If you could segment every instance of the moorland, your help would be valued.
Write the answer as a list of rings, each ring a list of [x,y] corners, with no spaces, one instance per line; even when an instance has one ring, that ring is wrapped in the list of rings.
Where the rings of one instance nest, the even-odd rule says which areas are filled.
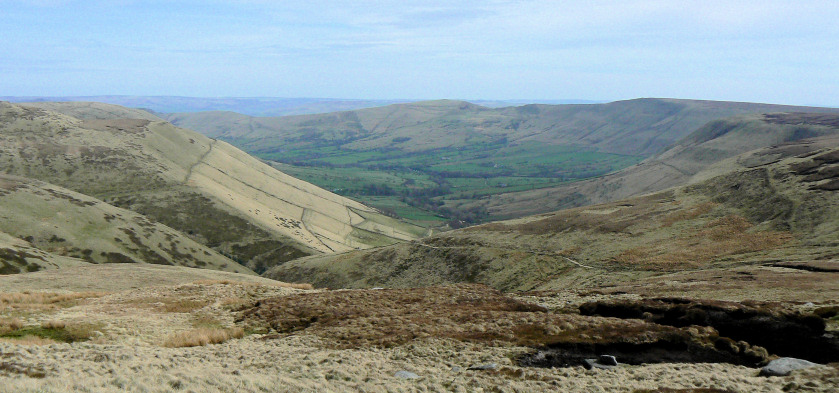
[[[98,103],[0,103],[0,379],[0,392],[337,391],[558,391],[647,393],[834,392],[839,384],[839,218],[839,116],[834,109],[655,99],[592,105],[529,106],[494,109],[457,102],[407,104],[357,111],[253,121],[254,131],[229,126],[230,135],[201,134],[166,122],[164,114]],[[282,164],[280,150],[311,158],[348,161],[322,167],[382,180],[380,184],[354,181],[370,190],[401,178],[403,189],[439,186],[429,174],[416,170],[413,184],[404,185],[405,172],[378,169],[345,156],[364,155],[374,161],[393,147],[396,160],[418,160],[443,148],[467,153],[457,164],[469,169],[479,152],[466,148],[473,142],[492,154],[519,153],[509,164],[524,173],[530,161],[566,158],[569,170],[605,160],[616,166],[597,176],[563,180],[530,189],[452,200],[441,194],[429,199],[487,211],[475,219],[508,218],[436,233],[291,176],[275,168],[315,170],[319,165]],[[768,377],[760,368],[775,359],[800,358],[805,368]],[[275,162],[261,161],[223,141],[229,137],[245,149],[270,148]],[[504,128],[512,114],[528,114],[517,129]],[[481,145],[483,138],[505,135],[506,146]],[[444,210],[427,208],[425,214],[450,221]],[[337,141],[323,157],[305,156],[327,148],[326,140]],[[287,135],[258,121],[282,123]],[[608,157],[636,157],[618,165]],[[309,140],[326,129],[331,135]],[[551,174],[566,168],[556,162]]]

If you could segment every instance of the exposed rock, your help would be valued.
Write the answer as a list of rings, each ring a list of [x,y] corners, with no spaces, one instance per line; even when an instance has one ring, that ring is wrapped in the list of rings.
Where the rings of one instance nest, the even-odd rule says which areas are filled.
[[[627,319],[641,319],[658,324],[679,327],[684,327],[692,325],[712,327],[719,332],[720,338],[714,345],[720,350],[748,355],[757,358],[766,354],[761,347],[776,355],[805,358],[817,362],[832,362],[839,361],[839,339],[830,334],[825,334],[825,321],[819,315],[795,313],[773,308],[769,305],[747,305],[735,302],[707,301],[671,298],[660,298],[635,301],[607,301],[587,303],[580,306],[580,314],[585,315],[611,317]]]
[[[394,375],[395,377],[405,379],[416,379],[420,378],[420,376],[412,372],[402,370],[395,372]]]
[[[613,365],[607,364],[602,363],[600,359],[583,359],[583,366],[587,369],[603,369],[607,370],[617,368],[617,363]]]
[[[600,364],[611,366],[617,366],[618,364],[616,357],[611,355],[601,355],[598,360]]]
[[[468,370],[495,370],[499,368],[499,365],[496,363],[486,363],[488,364],[483,364],[469,367]]]
[[[819,364],[801,359],[786,357],[773,360],[761,369],[759,375],[764,376],[784,376],[789,375],[792,371],[802,369],[819,366]]]

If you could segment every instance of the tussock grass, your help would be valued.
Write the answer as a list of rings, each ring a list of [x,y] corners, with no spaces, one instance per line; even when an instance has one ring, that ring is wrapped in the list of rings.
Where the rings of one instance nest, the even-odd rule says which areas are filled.
[[[315,288],[310,283],[289,283],[278,281],[267,283],[262,282],[258,283],[230,280],[211,280],[201,280],[195,281],[191,284],[200,285],[230,285],[253,286],[260,286],[269,285],[284,288],[288,288],[306,290],[311,290]]]
[[[45,329],[63,329],[66,327],[66,323],[64,321],[52,320],[48,320],[50,321],[46,321],[42,322],[41,327]]]
[[[86,323],[66,323],[62,321],[46,321],[39,326],[24,326],[17,329],[0,334],[0,338],[20,340],[36,340],[28,337],[37,337],[55,342],[65,342],[70,343],[80,341],[86,341],[93,337],[96,331],[100,331],[102,326],[98,324]]]
[[[25,325],[19,318],[2,318],[0,321],[0,334],[5,332],[19,329]]]
[[[721,257],[740,254],[775,249],[794,239],[790,232],[768,231],[760,231],[750,232],[754,225],[740,215],[729,215],[707,223],[703,228],[682,236],[672,241],[650,246],[635,247],[624,251],[613,258],[615,262],[650,270],[668,270],[701,267]]]
[[[237,327],[227,329],[209,328],[200,328],[173,334],[166,338],[163,345],[170,348],[191,347],[222,343],[231,339],[244,337],[244,329]]]
[[[0,293],[0,311],[9,309],[14,310],[48,310],[60,308],[69,307],[76,304],[76,301],[91,298],[101,297],[107,295],[107,292],[85,292],[63,293],[37,292],[23,291],[25,292],[5,293]]]
[[[711,202],[705,202],[684,210],[676,211],[666,215],[662,220],[662,226],[668,227],[678,222],[694,219],[709,212],[719,204]]]
[[[709,388],[694,388],[680,389],[662,388],[658,388],[653,390],[644,389],[640,390],[635,390],[631,393],[736,393],[732,390],[728,390]]]
[[[338,348],[393,347],[424,338],[447,338],[459,341],[496,345],[544,345],[560,342],[608,343],[618,341],[654,341],[660,338],[682,334],[674,328],[649,324],[639,320],[620,320],[609,318],[593,318],[572,314],[555,314],[540,306],[514,299],[483,285],[457,285],[449,287],[435,287],[404,289],[362,290],[311,292],[261,300],[253,306],[243,311],[242,318],[249,329],[277,332],[281,335],[292,334],[313,334],[323,338],[326,345]]]
[[[59,343],[51,338],[46,338],[35,335],[26,335],[26,336],[15,338],[0,337],[0,342],[5,343],[11,343],[21,345],[49,345]]]

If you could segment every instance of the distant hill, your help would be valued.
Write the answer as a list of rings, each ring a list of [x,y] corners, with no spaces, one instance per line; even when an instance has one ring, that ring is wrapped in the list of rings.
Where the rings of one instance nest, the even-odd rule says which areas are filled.
[[[410,100],[372,100],[350,99],[310,98],[252,97],[220,97],[216,98],[202,97],[156,96],[130,96],[110,95],[108,96],[78,96],[44,97],[33,96],[25,97],[0,97],[0,100],[18,103],[45,102],[99,102],[133,108],[141,108],[158,113],[195,112],[212,111],[231,111],[254,116],[281,116],[331,112],[358,109],[412,101]]]
[[[635,173],[636,178],[613,190],[613,183],[593,191],[573,187],[581,180],[596,178],[624,169],[659,154],[706,124],[731,117],[780,112],[834,112],[838,109],[748,103],[648,98],[600,104],[528,105],[515,107],[489,108],[462,101],[429,101],[325,114],[281,117],[254,117],[228,112],[179,113],[164,116],[172,122],[227,141],[263,159],[279,162],[278,169],[349,197],[435,227],[443,222],[454,227],[611,200],[677,185],[685,176],[668,165],[682,165],[691,160],[673,156],[665,163]],[[690,172],[712,161],[718,155],[737,154],[762,145],[766,138],[708,155],[685,168]],[[552,191],[571,189],[568,195]]]
[[[696,175],[701,180],[692,184],[604,204],[582,207],[446,232],[422,240],[370,250],[303,258],[268,271],[266,277],[288,280],[305,280],[326,287],[407,287],[462,282],[479,282],[504,290],[522,290],[597,287],[682,283],[670,291],[685,293],[693,287],[706,288],[696,277],[679,282],[681,272],[708,271],[707,280],[718,279],[712,290],[730,290],[752,284],[742,282],[747,275],[765,275],[763,268],[774,266],[819,271],[839,267],[839,250],[835,235],[839,229],[839,161],[839,135],[825,136],[782,143],[729,158]],[[795,117],[779,116],[772,121],[799,122]],[[713,134],[699,133],[693,139],[696,143]],[[836,116],[822,119],[832,128]]]
[[[130,108],[99,102],[67,102],[27,102],[23,104],[30,108],[35,108],[62,113],[69,116],[84,120],[103,120],[126,119],[138,119],[152,121],[163,121],[163,119],[145,110]]]
[[[462,206],[470,208],[481,206],[497,217],[518,217],[567,208],[607,202],[661,190],[695,181],[694,176],[715,163],[751,150],[803,139],[839,133],[839,114],[833,113],[784,113],[741,115],[713,121],[699,128],[664,151],[638,164],[598,178],[525,192],[495,194],[479,201],[464,201]],[[706,172],[701,178],[708,177]]]
[[[34,104],[30,106],[0,103],[0,169],[9,174],[49,182],[135,212],[170,227],[258,272],[299,256],[389,244],[423,235],[424,230],[385,216],[370,208],[281,173],[226,143],[208,138],[195,132],[175,127],[166,122],[149,120],[149,115],[118,107],[99,104]],[[74,117],[40,108],[46,107],[79,116]],[[137,115],[141,118],[122,118]]]
[[[250,152],[267,152],[273,149],[287,149],[327,142],[352,150],[391,149],[422,151],[504,138],[508,144],[531,142],[589,147],[605,152],[624,154],[651,155],[668,146],[710,121],[739,114],[778,112],[821,112],[827,109],[764,104],[651,98],[620,101],[605,104],[529,105],[491,109],[466,102],[445,100],[400,104],[335,113],[267,118],[244,116],[232,113],[179,113],[164,116],[174,124],[196,130],[212,137],[235,141]]]

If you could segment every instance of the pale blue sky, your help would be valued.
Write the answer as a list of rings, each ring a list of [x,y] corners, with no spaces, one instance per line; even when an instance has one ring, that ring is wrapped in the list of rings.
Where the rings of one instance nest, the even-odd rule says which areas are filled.
[[[59,0],[13,1],[0,0],[0,96],[121,95],[243,96],[356,98],[571,99],[611,100],[641,97],[667,97],[749,101],[839,107],[839,1],[733,1],[658,1],[654,0],[592,1],[293,1],[63,1]]]

